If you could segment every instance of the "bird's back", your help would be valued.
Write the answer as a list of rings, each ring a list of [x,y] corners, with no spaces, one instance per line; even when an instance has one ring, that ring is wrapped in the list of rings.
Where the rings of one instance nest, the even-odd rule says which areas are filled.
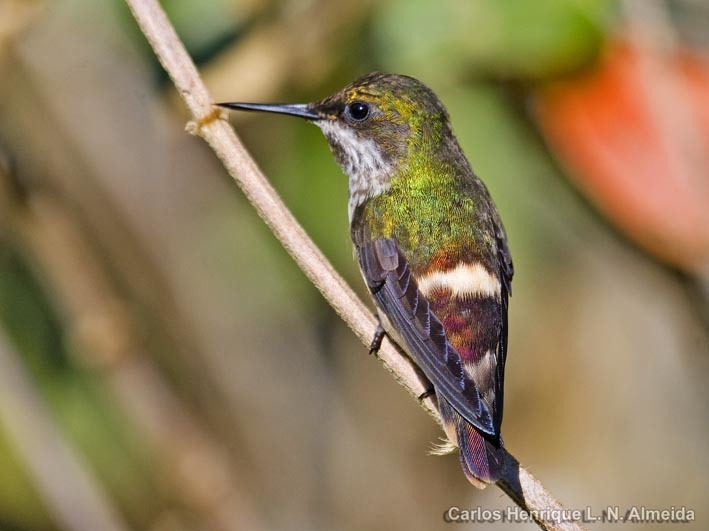
[[[446,396],[446,391],[435,385],[448,433],[461,448],[461,459],[467,474],[492,482],[499,473],[499,463],[480,463],[480,455],[485,455],[485,445],[491,445],[492,461],[496,460],[495,448],[500,445],[499,431],[502,418],[502,398],[507,336],[507,301],[512,270],[503,230],[493,203],[484,185],[473,173],[465,159],[447,156],[441,161],[434,157],[415,162],[393,179],[388,190],[365,202],[355,212],[352,228],[355,244],[380,240],[392,241],[406,262],[418,291],[410,303],[418,306],[420,298],[426,300],[429,311],[442,325],[448,345],[452,346],[459,359],[462,377],[473,383],[491,418],[492,434],[471,427],[470,411],[464,411]],[[424,353],[414,337],[405,347],[419,365],[421,356],[431,356],[430,349]],[[440,357],[453,355],[445,348],[438,348]],[[399,330],[394,330],[395,337],[407,337]],[[457,369],[452,369],[453,380]]]

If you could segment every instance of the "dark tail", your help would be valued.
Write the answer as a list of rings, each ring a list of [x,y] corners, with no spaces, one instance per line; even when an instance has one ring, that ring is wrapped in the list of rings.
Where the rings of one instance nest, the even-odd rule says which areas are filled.
[[[463,470],[469,481],[478,488],[484,488],[487,484],[496,482],[501,477],[503,464],[502,439],[498,447],[484,437],[457,413],[448,402],[439,396],[439,408],[447,434],[452,440],[454,435],[460,451],[460,459]]]

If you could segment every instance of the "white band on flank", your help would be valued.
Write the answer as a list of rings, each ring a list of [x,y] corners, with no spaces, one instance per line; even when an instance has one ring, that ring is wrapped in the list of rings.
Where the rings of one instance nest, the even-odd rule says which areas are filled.
[[[501,285],[499,279],[494,275],[490,273],[479,263],[471,264],[461,262],[455,268],[445,271],[435,271],[427,274],[418,279],[418,288],[425,296],[429,296],[435,289],[445,289],[450,290],[452,297],[461,298],[475,296],[500,298],[501,292]]]

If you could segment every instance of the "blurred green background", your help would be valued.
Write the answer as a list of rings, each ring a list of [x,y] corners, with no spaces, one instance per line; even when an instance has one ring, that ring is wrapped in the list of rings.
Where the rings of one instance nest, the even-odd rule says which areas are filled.
[[[427,456],[440,431],[358,342],[276,242],[208,148],[183,130],[188,116],[123,2],[0,0],[0,530],[119,529],[223,531],[241,529],[448,529],[442,514],[451,506],[502,509],[512,504],[496,487],[477,492],[465,481],[456,457]],[[671,31],[673,45],[706,54],[709,7],[699,1],[525,0],[365,1],[173,0],[162,3],[200,69],[215,100],[313,102],[372,69],[405,73],[426,82],[448,107],[455,130],[473,166],[488,185],[506,225],[515,266],[503,434],[509,450],[568,507],[600,511],[609,506],[688,507],[697,519],[681,529],[706,529],[709,474],[707,268],[685,268],[656,259],[602,215],[603,201],[589,202],[543,134],[534,107],[549,84],[594,70],[611,40],[627,31]],[[239,135],[305,229],[362,297],[367,298],[352,254],[347,225],[347,184],[316,127],[280,116],[233,116]],[[485,523],[479,528],[535,529],[534,524]],[[706,165],[698,181],[709,182]]]

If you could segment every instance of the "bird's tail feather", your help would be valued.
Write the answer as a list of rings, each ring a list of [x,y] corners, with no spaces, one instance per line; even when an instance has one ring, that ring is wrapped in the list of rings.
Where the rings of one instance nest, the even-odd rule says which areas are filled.
[[[489,483],[493,483],[501,477],[504,453],[501,439],[499,448],[485,438],[471,425],[459,415],[445,399],[439,396],[439,408],[446,432],[451,441],[456,443],[460,450],[460,459],[463,470],[469,481],[478,488],[485,488]]]

